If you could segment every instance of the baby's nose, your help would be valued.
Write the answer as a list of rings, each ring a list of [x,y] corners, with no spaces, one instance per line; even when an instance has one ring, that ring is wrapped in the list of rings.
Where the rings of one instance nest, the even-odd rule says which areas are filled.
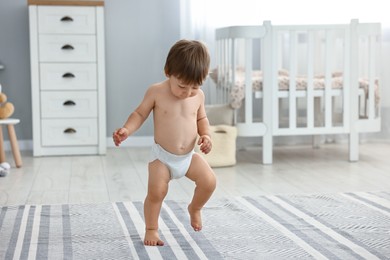
[[[190,90],[186,90],[185,92],[185,96],[188,97],[190,97],[192,93],[192,91]]]

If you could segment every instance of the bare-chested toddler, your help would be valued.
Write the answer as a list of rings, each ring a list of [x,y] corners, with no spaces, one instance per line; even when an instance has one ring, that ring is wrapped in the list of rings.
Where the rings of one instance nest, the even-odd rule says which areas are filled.
[[[144,244],[149,246],[164,245],[158,234],[158,219],[163,201],[168,191],[168,185],[171,179],[176,179],[185,176],[196,183],[193,197],[188,207],[192,227],[196,231],[202,230],[201,210],[214,192],[216,185],[216,178],[208,163],[198,154],[193,151],[197,141],[201,151],[206,154],[210,152],[212,147],[212,142],[209,131],[209,124],[204,105],[205,98],[201,86],[209,73],[210,58],[207,48],[202,42],[191,40],[180,40],[171,47],[167,57],[164,69],[167,79],[162,82],[151,85],[147,90],[141,103],[130,115],[124,125],[113,133],[113,139],[116,146],[120,145],[125,139],[139,129],[153,110],[154,130],[154,143],[152,147],[152,155],[148,167],[149,174],[147,195],[144,202],[145,232]]]

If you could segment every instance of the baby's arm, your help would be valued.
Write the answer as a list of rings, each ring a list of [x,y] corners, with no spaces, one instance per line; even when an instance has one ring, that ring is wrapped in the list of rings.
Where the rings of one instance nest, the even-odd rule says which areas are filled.
[[[208,154],[211,150],[212,146],[212,142],[209,127],[209,122],[205,111],[204,104],[204,96],[202,95],[203,99],[200,107],[198,111],[198,116],[197,123],[198,133],[200,137],[198,141],[198,145],[200,145],[200,149],[203,153]]]
[[[129,136],[139,129],[144,122],[148,117],[154,106],[154,97],[152,88],[149,88],[146,93],[143,100],[140,105],[136,108],[134,112],[131,113],[124,125],[120,128],[114,131],[113,136],[113,140],[116,146],[118,146]]]

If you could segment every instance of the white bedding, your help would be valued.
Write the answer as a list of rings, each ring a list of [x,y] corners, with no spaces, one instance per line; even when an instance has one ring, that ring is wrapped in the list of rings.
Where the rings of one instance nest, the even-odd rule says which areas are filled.
[[[235,76],[235,80],[236,82],[230,91],[231,106],[236,109],[241,107],[243,100],[245,96],[245,70],[242,68],[237,68]],[[252,85],[253,91],[262,91],[263,85],[263,76],[261,70],[254,70],[252,73]],[[283,69],[278,71],[279,90],[286,91],[289,89],[289,83],[290,79],[288,71]],[[333,89],[341,89],[343,86],[343,72],[333,72],[331,79],[331,85]],[[313,88],[317,90],[324,89],[325,87],[325,79],[324,75],[316,75],[313,79]],[[306,90],[308,81],[306,76],[297,76],[295,80],[296,80],[296,90]],[[368,80],[364,78],[359,78],[359,87],[365,90],[366,96],[368,96],[368,90],[369,84]],[[218,70],[214,69],[210,75],[210,76],[217,85],[218,87],[218,82],[230,82],[224,78],[218,81]],[[375,84],[375,103],[378,104],[379,98],[378,82],[376,79]],[[232,78],[232,76],[228,74],[228,78]]]

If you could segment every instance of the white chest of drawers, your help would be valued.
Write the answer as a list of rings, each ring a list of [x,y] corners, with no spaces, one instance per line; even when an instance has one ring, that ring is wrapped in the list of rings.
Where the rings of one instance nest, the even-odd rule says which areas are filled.
[[[33,134],[33,156],[58,155],[105,154],[106,150],[106,115],[105,92],[104,21],[104,11],[100,1],[95,1],[99,5],[90,5],[91,1],[87,1],[87,6],[82,5],[82,1],[78,1],[78,6],[62,5],[60,1],[54,1],[48,5],[41,5],[38,0],[29,0],[30,47],[32,98]]]

